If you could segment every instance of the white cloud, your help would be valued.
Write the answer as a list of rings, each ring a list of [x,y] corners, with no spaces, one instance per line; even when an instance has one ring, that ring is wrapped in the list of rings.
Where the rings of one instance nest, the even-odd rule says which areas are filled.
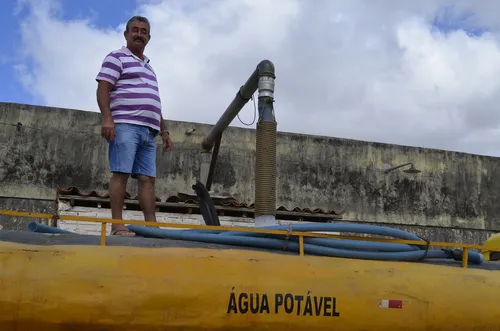
[[[196,1],[196,8],[181,0],[140,1],[136,12],[146,15],[152,23],[152,39],[146,50],[159,77],[164,105],[164,117],[179,120],[215,123],[260,60],[269,59],[276,65],[276,111],[279,130],[447,149],[484,154],[500,155],[500,53],[497,31],[499,27],[493,14],[500,4],[454,1],[455,7],[447,12],[449,17],[463,20],[463,26],[469,28],[490,28],[491,32],[475,37],[459,30],[444,34],[432,28],[431,21],[445,3],[430,0],[417,2],[375,1],[228,0]],[[95,99],[95,77],[104,56],[110,51],[123,45],[123,24],[111,30],[100,30],[90,21],[62,21],[57,14],[59,7],[43,5],[41,1],[22,0],[31,10],[22,25],[22,44],[25,55],[35,63],[30,72],[20,71],[21,80],[48,105],[98,111]],[[240,114],[244,121],[252,120],[253,104],[249,103]],[[232,125],[241,125],[236,118]]]

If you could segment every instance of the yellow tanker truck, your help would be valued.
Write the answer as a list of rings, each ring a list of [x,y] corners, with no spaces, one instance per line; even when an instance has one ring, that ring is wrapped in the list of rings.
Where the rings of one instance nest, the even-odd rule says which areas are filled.
[[[94,222],[101,223],[101,236],[78,235],[38,222],[31,223],[27,232],[0,231],[0,331],[159,331],[274,330],[312,331],[321,330],[352,331],[500,331],[500,263],[493,261],[500,250],[498,237],[491,238],[486,248],[471,245],[428,242],[408,232],[385,227],[344,222],[299,224],[292,227],[276,225],[273,219],[276,211],[276,124],[273,111],[274,67],[270,61],[262,61],[202,143],[200,181],[192,187],[199,197],[200,209],[206,225],[163,224],[135,221],[125,221],[72,216],[2,211],[5,215]],[[259,120],[257,124],[255,202],[255,228],[222,228],[209,194],[222,132],[258,88],[259,92]],[[106,223],[124,223],[138,235],[131,238],[112,236],[106,237]]]
[[[500,309],[497,304],[500,292],[500,263],[486,260],[471,245],[449,244],[463,249],[430,249],[436,244],[423,241],[409,233],[385,227],[346,223],[303,223],[290,228],[279,226],[262,228],[226,228],[214,226],[189,226],[181,224],[161,224],[169,228],[152,228],[159,224],[127,220],[128,227],[138,235],[132,238],[80,235],[71,233],[39,223],[30,223],[30,232],[0,231],[0,308],[0,331],[113,330],[159,331],[164,330],[337,330],[341,331],[388,330],[410,331],[479,330],[500,330]],[[59,216],[69,220],[126,223],[122,221],[70,216]],[[373,237],[327,235],[328,231],[369,234]],[[500,251],[499,246],[490,244],[489,249]],[[52,215],[37,215],[47,218]]]

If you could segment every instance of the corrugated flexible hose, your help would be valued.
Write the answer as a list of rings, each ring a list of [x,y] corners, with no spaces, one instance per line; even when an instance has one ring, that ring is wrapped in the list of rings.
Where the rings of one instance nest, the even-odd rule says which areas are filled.
[[[255,216],[268,215],[276,215],[276,146],[277,122],[269,120],[261,120],[257,122],[256,137],[255,184]]]

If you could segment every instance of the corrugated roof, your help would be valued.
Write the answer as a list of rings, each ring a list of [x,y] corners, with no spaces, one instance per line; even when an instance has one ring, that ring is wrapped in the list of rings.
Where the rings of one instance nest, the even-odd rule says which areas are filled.
[[[67,188],[59,188],[57,191],[57,196],[68,196],[86,198],[90,198],[109,199],[109,193],[101,193],[95,190],[92,190],[87,192],[83,192],[77,187],[69,187]],[[328,210],[317,208],[302,208],[297,206],[292,209],[288,209],[283,206],[279,206],[276,210],[291,213],[296,213],[318,215],[328,215],[335,216],[335,218],[341,218],[345,211]],[[227,207],[239,209],[254,209],[254,203],[248,204],[239,201],[232,197],[211,197],[215,206]],[[163,200],[156,196],[156,202],[161,202],[185,204],[198,204],[199,200],[197,196],[183,193],[179,193],[176,195],[172,195]],[[132,196],[130,193],[126,192],[126,199],[133,200],[138,200],[138,196]]]
[[[100,193],[96,190],[92,190],[87,192],[83,192],[77,187],[70,187],[66,188],[58,188],[56,195],[58,196],[63,195],[67,195],[83,197],[91,197],[95,198],[108,199],[110,195],[106,192],[107,193]],[[138,196],[132,196],[130,193],[126,192],[125,194],[125,198],[127,199],[134,200],[138,200]],[[157,202],[161,202],[161,199],[159,197],[155,197]]]

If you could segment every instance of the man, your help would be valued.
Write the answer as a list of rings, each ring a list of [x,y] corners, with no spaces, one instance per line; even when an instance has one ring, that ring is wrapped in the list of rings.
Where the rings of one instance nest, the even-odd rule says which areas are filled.
[[[101,135],[108,141],[109,147],[108,155],[110,167],[112,174],[109,186],[109,192],[111,203],[112,218],[121,220],[127,182],[129,176],[138,180],[139,201],[146,221],[156,222],[155,188],[156,168],[156,148],[155,137],[159,134],[162,139],[164,151],[171,151],[172,143],[163,119],[157,78],[150,64],[149,58],[144,55],[144,50],[151,37],[149,21],[145,17],[135,16],[128,21],[124,34],[126,41],[126,47],[110,52],[105,58],[96,79],[98,83],[97,94],[97,100],[102,116]],[[113,224],[111,235],[131,236],[136,235],[123,225]]]

